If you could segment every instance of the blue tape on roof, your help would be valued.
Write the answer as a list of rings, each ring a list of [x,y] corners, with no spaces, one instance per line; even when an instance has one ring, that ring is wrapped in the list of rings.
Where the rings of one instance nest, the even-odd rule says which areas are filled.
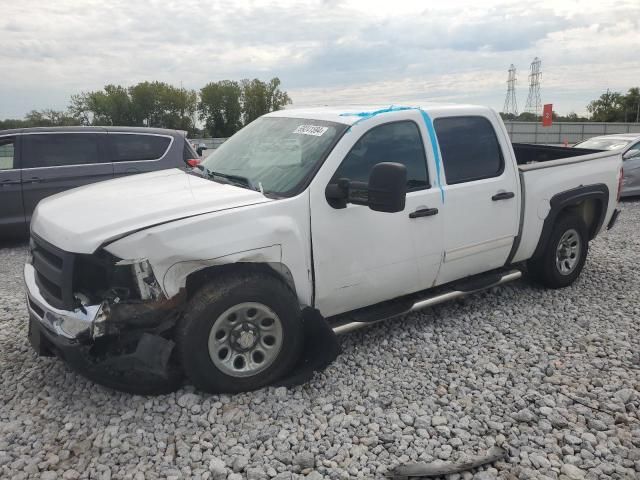
[[[398,111],[411,110],[416,109],[415,107],[397,106],[392,105],[387,108],[377,110],[373,111],[363,112],[359,112],[343,113],[339,116],[351,116],[362,117],[357,121],[350,126],[354,126],[364,120],[366,120],[380,114]]]
[[[441,194],[442,201],[444,204],[445,196],[443,186],[441,180],[441,160],[435,131],[432,120],[426,112],[419,107],[399,106],[392,105],[387,108],[371,111],[359,112],[341,113],[340,116],[351,116],[360,117],[360,119],[353,123],[349,129],[353,126],[363,121],[381,114],[399,111],[414,110],[418,110],[421,114],[424,123],[428,133],[433,152],[436,169],[436,182]]]

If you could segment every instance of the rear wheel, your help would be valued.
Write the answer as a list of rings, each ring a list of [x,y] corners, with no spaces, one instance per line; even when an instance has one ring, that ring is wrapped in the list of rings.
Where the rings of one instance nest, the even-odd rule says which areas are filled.
[[[195,294],[178,326],[176,338],[180,359],[186,374],[199,389],[210,392],[236,392],[256,389],[271,384],[289,372],[297,362],[302,344],[302,327],[297,297],[282,281],[265,274],[249,273],[227,275],[204,286]]]
[[[558,218],[554,226],[546,248],[541,256],[528,261],[528,269],[533,278],[545,286],[551,288],[561,288],[572,284],[579,276],[584,266],[588,252],[588,238],[587,228],[582,218],[574,214],[564,214]]]

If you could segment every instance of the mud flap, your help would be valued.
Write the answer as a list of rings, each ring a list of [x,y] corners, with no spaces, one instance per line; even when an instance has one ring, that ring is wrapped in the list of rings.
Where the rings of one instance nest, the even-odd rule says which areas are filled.
[[[273,386],[283,386],[290,387],[300,385],[312,379],[315,372],[324,370],[330,364],[334,361],[341,352],[341,348],[332,329],[317,309],[306,307],[302,312],[302,317],[304,328],[304,343],[301,356],[295,368],[287,375],[276,382]]]

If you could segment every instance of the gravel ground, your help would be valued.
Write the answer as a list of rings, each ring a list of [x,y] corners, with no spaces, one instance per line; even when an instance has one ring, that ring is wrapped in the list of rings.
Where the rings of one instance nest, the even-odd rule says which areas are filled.
[[[618,226],[593,242],[585,271],[575,286],[559,291],[542,290],[523,280],[463,300],[375,326],[342,338],[344,353],[328,369],[306,385],[292,389],[274,388],[232,396],[203,395],[186,388],[170,395],[146,398],[108,391],[72,373],[58,359],[36,358],[28,345],[21,270],[26,247],[4,247],[0,253],[3,274],[0,287],[0,478],[114,478],[137,479],[164,478],[261,479],[382,478],[387,469],[400,462],[441,460],[456,461],[481,452],[496,444],[508,449],[509,458],[479,471],[449,477],[469,479],[515,478],[554,479],[640,478],[640,325],[637,320],[640,307],[640,201],[626,202]]]

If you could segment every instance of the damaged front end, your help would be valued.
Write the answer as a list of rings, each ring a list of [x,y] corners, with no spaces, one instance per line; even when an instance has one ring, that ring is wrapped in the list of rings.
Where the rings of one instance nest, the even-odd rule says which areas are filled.
[[[62,251],[35,236],[31,241],[30,258],[24,269],[30,318],[29,337],[33,346],[40,355],[58,355],[74,368],[95,381],[109,387],[136,393],[159,393],[173,390],[182,378],[180,368],[173,360],[173,329],[180,314],[185,295],[181,292],[170,299],[166,298],[155,277],[150,264],[144,259],[123,261],[102,250],[91,255],[75,254]]]

